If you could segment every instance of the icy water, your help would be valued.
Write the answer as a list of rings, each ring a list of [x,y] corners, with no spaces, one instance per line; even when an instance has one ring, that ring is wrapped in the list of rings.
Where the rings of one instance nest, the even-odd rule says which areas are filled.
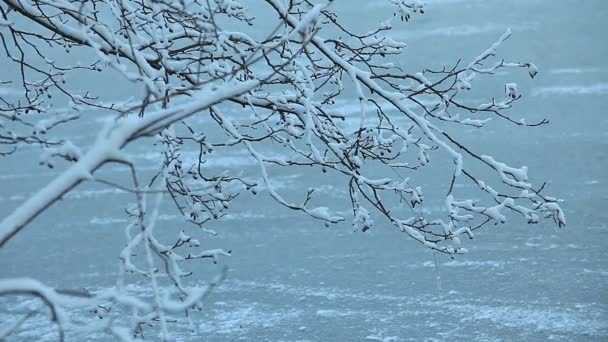
[[[203,281],[228,266],[228,279],[208,298],[206,310],[197,317],[197,333],[176,336],[183,341],[608,341],[608,142],[608,67],[606,42],[608,1],[469,0],[428,1],[427,13],[395,29],[394,35],[410,44],[401,64],[411,69],[473,58],[510,27],[515,34],[502,50],[502,56],[535,62],[542,72],[533,82],[520,75],[501,75],[486,87],[498,93],[505,82],[515,78],[526,98],[516,107],[523,118],[549,117],[550,126],[521,130],[497,122],[489,131],[467,130],[460,134],[463,139],[477,146],[479,151],[516,165],[526,164],[534,181],[549,180],[550,193],[563,198],[569,226],[561,230],[549,224],[527,225],[515,218],[505,225],[489,227],[465,244],[471,253],[453,260],[438,254],[436,269],[433,254],[382,223],[367,233],[353,233],[348,225],[327,227],[273,204],[265,194],[237,199],[232,216],[215,226],[221,237],[202,239],[203,247],[233,250],[233,256],[216,265],[200,262],[195,273]],[[37,220],[0,251],[0,277],[31,276],[61,288],[85,287],[92,290],[113,286],[118,254],[123,245],[124,207],[133,200],[127,193],[92,184],[84,184]],[[55,173],[37,166],[37,152],[4,159],[0,165],[0,216],[6,215],[36,189],[51,180]],[[277,185],[284,192],[302,194],[312,185],[332,204],[347,200],[344,185],[318,172],[271,169]],[[55,328],[45,319],[28,319],[22,330],[8,341],[56,340]],[[237,168],[255,174],[255,165],[242,150],[219,153],[210,166],[217,170]],[[355,11],[388,11],[379,1],[337,1],[345,15],[364,23],[366,19]],[[100,126],[100,120],[94,120],[70,134],[75,143],[85,143]],[[36,305],[34,300],[17,303],[0,301],[0,321],[5,321],[6,313]],[[160,224],[172,233],[182,227],[168,203]],[[145,168],[154,169],[155,154],[141,146],[132,150]],[[103,177],[121,179],[127,171],[108,166],[100,172]],[[107,340],[106,336],[83,336],[68,333],[68,341]]]

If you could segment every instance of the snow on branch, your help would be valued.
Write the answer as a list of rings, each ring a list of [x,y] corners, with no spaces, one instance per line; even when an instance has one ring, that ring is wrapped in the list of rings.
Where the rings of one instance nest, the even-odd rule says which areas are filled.
[[[390,32],[399,20],[409,22],[425,12],[422,0],[389,0],[395,10],[370,30],[349,26],[330,2],[263,0],[272,28],[265,32],[243,4],[235,0],[183,1],[83,1],[5,0],[0,6],[0,34],[4,47],[2,62],[18,71],[0,79],[0,158],[19,156],[25,145],[40,149],[40,165],[54,168],[59,174],[0,221],[0,247],[5,248],[25,227],[83,182],[92,181],[128,192],[134,200],[126,208],[125,244],[119,254],[119,274],[115,288],[81,296],[77,292],[56,290],[33,279],[0,279],[0,294],[40,297],[62,334],[76,325],[67,312],[73,307],[90,309],[101,321],[77,328],[104,332],[124,342],[142,337],[147,328],[162,340],[171,340],[171,326],[176,314],[200,310],[202,301],[225,278],[225,270],[205,285],[190,283],[191,263],[207,259],[218,264],[233,251],[208,247],[207,235],[217,235],[209,223],[230,217],[233,202],[244,196],[269,196],[275,203],[329,225],[349,221],[353,230],[364,232],[380,225],[390,226],[426,247],[451,256],[467,252],[461,237],[474,238],[474,231],[488,224],[505,224],[514,215],[533,225],[545,218],[563,227],[567,223],[559,199],[546,195],[545,184],[537,186],[529,179],[527,166],[511,166],[479,151],[481,147],[465,143],[457,128],[484,129],[500,120],[520,127],[544,126],[549,120],[531,123],[511,115],[510,110],[523,96],[516,82],[501,85],[495,96],[471,103],[464,95],[475,91],[477,78],[491,77],[504,69],[521,69],[533,79],[539,71],[533,63],[508,61],[498,57],[511,35],[510,29],[469,62],[458,61],[438,69],[408,70],[395,64],[408,45],[391,37]],[[300,195],[277,187],[273,176],[280,170],[291,173],[302,168],[316,168],[331,178],[348,198],[342,205],[319,196],[314,183]],[[84,86],[69,82],[73,77],[91,79],[110,73],[133,91],[120,98],[108,98],[94,81]],[[78,131],[89,116],[84,113],[102,114],[110,118],[99,124],[96,136],[80,146],[58,132]],[[127,147],[135,142],[148,144],[157,157],[156,173],[144,180],[140,165]],[[176,209],[185,226],[176,227],[174,239],[156,236],[161,209],[169,204]],[[434,163],[447,173],[444,195],[435,196],[419,178]],[[236,151],[256,164],[253,171],[232,167],[221,169],[209,167],[227,151]],[[127,167],[130,176],[119,181],[103,179],[98,171],[111,162]],[[147,292],[135,293],[129,285],[132,275],[145,280]],[[18,332],[23,317],[0,329],[1,337]],[[458,184],[470,183],[477,191],[474,197],[460,193]],[[422,207],[429,202],[442,204],[442,210],[430,214]],[[354,104],[355,114],[348,111],[341,103]],[[342,210],[345,205],[352,210],[352,218]]]

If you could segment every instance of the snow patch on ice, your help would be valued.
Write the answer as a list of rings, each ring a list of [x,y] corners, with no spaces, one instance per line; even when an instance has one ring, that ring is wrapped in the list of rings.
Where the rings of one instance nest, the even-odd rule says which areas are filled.
[[[107,195],[117,195],[126,193],[126,191],[114,188],[105,188],[107,189],[83,190],[75,190],[70,192],[63,196],[63,199],[85,199],[96,198]],[[0,197],[0,201],[22,201],[28,198],[30,195],[22,194],[14,194],[8,197]]]
[[[608,271],[606,270],[593,270],[585,268],[583,270],[584,274],[585,273],[600,274],[598,275],[604,276],[608,276]]]
[[[490,261],[492,260],[482,261],[478,261],[466,260],[462,261],[458,260],[454,260],[441,264],[442,266],[449,267],[468,267],[473,268],[488,267],[492,267],[496,268],[504,266],[504,262]]]
[[[396,336],[388,336],[384,337],[380,335],[373,334],[365,337],[365,340],[371,341],[388,342],[394,342],[399,340],[400,339]]]
[[[425,0],[424,3],[425,7],[439,4],[442,5],[459,4],[464,2],[468,3],[475,2],[488,1],[486,0]],[[372,9],[381,8],[391,8],[395,6],[395,5],[388,1],[369,1],[365,7]]]
[[[539,96],[543,97],[548,96],[571,95],[603,95],[608,94],[608,83],[595,83],[597,84],[585,85],[575,85],[553,86],[540,87],[532,90],[532,96]]]
[[[0,201],[22,201],[26,199],[27,197],[26,195],[22,194],[13,194],[13,195],[6,197],[4,197],[0,196]]]
[[[593,68],[591,67],[587,68],[583,68],[569,67],[567,68],[560,68],[552,69],[551,68],[550,73],[555,74],[573,74],[594,73],[603,73],[608,72],[608,69],[604,68]]]
[[[125,191],[114,188],[106,188],[108,189],[85,190],[78,190],[67,193],[64,197],[64,199],[79,199],[96,198],[105,195],[112,195],[123,194],[127,192]]]
[[[441,267],[465,267],[477,269],[478,268],[488,267],[497,268],[504,267],[505,262],[501,262],[489,260],[484,261],[464,260],[454,260],[438,264]],[[435,267],[435,263],[432,261],[426,261],[421,265],[424,267]]]
[[[354,315],[353,314],[350,310],[345,310],[325,309],[321,309],[316,311],[316,315],[321,317],[328,318],[342,318],[350,316]]]
[[[597,336],[604,336],[608,327],[608,323],[604,321],[595,313],[584,310],[573,310],[565,308],[562,310],[548,309],[531,305],[526,307],[510,305],[500,306],[465,304],[450,304],[445,308],[456,311],[463,315],[462,322],[473,321],[488,320],[494,323],[507,327],[532,329],[538,331],[550,331],[556,333],[579,333],[584,332],[587,334]]]
[[[209,318],[199,326],[200,333],[209,334],[218,334],[222,335],[235,334],[245,334],[250,330],[256,328],[272,328],[284,322],[292,321],[301,316],[301,311],[294,309],[278,310],[274,307],[257,303],[242,303],[240,302],[235,305],[227,308],[223,304],[220,310],[214,308]]]
[[[225,215],[220,219],[228,221],[233,220],[238,221],[245,220],[260,219],[264,219],[268,217],[268,215],[264,213],[257,211],[245,211],[241,212],[235,212]],[[89,222],[90,224],[95,225],[104,225],[125,224],[128,222],[128,218],[112,217],[100,217],[94,216]],[[177,215],[161,214],[156,218],[160,221],[176,221],[182,219],[182,215]],[[282,216],[274,215],[275,219]]]
[[[469,24],[452,26],[439,27],[434,29],[424,30],[416,30],[396,32],[391,35],[397,39],[422,39],[432,37],[453,37],[474,36],[482,34],[504,33],[505,27],[510,27],[512,31],[525,32],[534,30],[538,27],[538,23],[508,24],[492,24],[494,23],[480,26],[470,25]]]
[[[236,153],[233,152],[228,155],[215,154],[208,158],[203,165],[206,167],[233,167],[255,165],[256,163],[255,159],[248,154],[245,150],[236,150]],[[158,164],[162,159],[160,152],[146,152],[144,153],[139,153],[132,156],[133,160],[142,160],[148,162]],[[198,163],[199,151],[181,151],[181,156],[184,164],[188,165]]]

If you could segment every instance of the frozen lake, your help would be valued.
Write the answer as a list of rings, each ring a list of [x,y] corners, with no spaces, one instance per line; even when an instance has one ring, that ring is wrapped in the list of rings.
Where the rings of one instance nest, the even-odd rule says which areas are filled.
[[[485,227],[474,240],[464,242],[470,253],[453,259],[432,253],[380,221],[370,232],[353,232],[349,224],[328,226],[276,205],[266,193],[238,198],[228,218],[210,225],[221,235],[201,238],[202,247],[232,249],[233,255],[214,265],[206,261],[196,264],[196,279],[206,280],[228,265],[228,279],[207,299],[205,311],[197,314],[196,333],[190,335],[177,327],[179,341],[576,341],[608,341],[608,331],[608,101],[608,46],[605,35],[608,30],[608,1],[497,0],[428,1],[426,14],[395,28],[392,35],[409,43],[402,66],[411,70],[471,59],[510,27],[514,34],[502,50],[501,56],[535,62],[541,73],[532,82],[518,73],[500,75],[488,86],[499,90],[514,76],[525,98],[515,107],[523,118],[549,118],[552,124],[538,128],[521,129],[496,121],[490,130],[464,130],[459,135],[483,152],[515,165],[527,165],[535,184],[547,179],[550,193],[563,199],[569,226],[561,230],[548,223],[528,226],[516,217],[505,225]],[[93,292],[114,285],[118,254],[124,244],[125,206],[133,200],[129,193],[95,184],[83,184],[0,250],[0,277],[29,276],[61,288],[84,287]],[[38,166],[38,151],[0,159],[0,218],[8,214],[31,193],[54,177],[55,171]],[[308,187],[314,187],[338,209],[348,204],[346,187],[318,171],[287,172],[283,169],[269,169],[280,190],[304,196]],[[56,341],[56,329],[46,318],[30,318],[9,341]],[[219,151],[209,167],[215,170],[238,168],[255,175],[256,165],[242,150]],[[381,1],[336,1],[346,17],[365,21],[355,10],[382,11]],[[11,301],[0,297],[0,322],[11,314],[40,304],[35,300]],[[180,221],[168,199],[159,224],[172,235],[184,226]],[[71,134],[73,143],[85,143],[99,129],[101,120],[92,120]],[[144,145],[131,149],[145,170],[154,171],[156,155]],[[106,178],[126,177],[126,169],[108,166],[100,171]],[[67,341],[106,340],[108,335],[86,337],[68,332]],[[443,184],[434,184],[429,173],[427,189],[441,191]],[[431,204],[424,210],[440,210]],[[348,111],[347,103],[338,103]]]

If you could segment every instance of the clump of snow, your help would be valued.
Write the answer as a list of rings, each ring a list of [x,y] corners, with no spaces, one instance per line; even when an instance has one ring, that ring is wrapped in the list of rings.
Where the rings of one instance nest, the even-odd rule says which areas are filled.
[[[43,150],[43,152],[40,157],[39,164],[48,166],[50,168],[54,168],[54,163],[52,162],[52,158],[58,156],[63,158],[68,161],[73,162],[77,161],[81,158],[82,154],[81,150],[68,140],[58,147],[47,148]]]
[[[518,89],[518,87],[516,83],[509,83],[505,84],[505,95],[507,98],[514,99],[518,98],[520,95]]]

